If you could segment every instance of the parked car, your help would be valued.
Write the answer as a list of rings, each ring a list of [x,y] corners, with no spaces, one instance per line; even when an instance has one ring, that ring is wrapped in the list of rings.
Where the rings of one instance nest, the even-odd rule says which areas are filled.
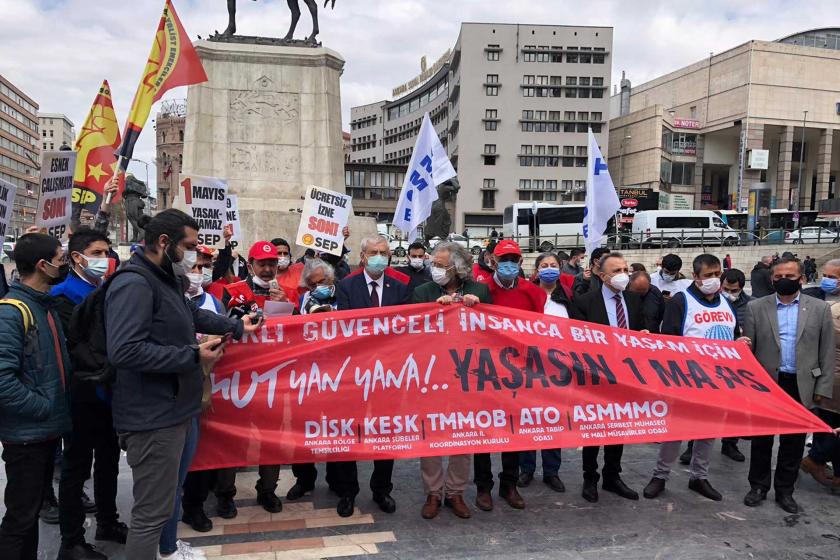
[[[679,247],[689,245],[720,245],[733,246],[739,244],[739,235],[737,231],[731,228],[714,212],[706,210],[651,210],[638,212],[635,216],[632,227],[633,237],[640,242],[642,246],[658,246]]]
[[[381,234],[388,239],[389,243],[389,247],[393,255],[400,258],[407,256],[407,249],[410,244],[406,241],[390,234]]]
[[[0,262],[4,263],[8,263],[12,261],[13,253],[15,244],[11,242],[3,242],[3,251],[1,256],[0,254]]]
[[[809,243],[837,243],[840,238],[840,234],[829,229],[818,227],[807,227],[785,233],[785,243],[798,244]]]
[[[478,255],[487,244],[487,239],[467,238],[460,234],[450,233],[446,240],[450,242],[454,242],[471,251],[472,255]],[[433,249],[436,245],[442,241],[440,237],[435,237],[429,240],[429,250]]]

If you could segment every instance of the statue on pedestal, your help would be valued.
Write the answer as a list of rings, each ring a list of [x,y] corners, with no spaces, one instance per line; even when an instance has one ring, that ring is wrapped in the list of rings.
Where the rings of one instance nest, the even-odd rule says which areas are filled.
[[[294,43],[294,33],[301,15],[301,11],[299,5],[299,0],[287,0],[288,5],[292,15],[291,24],[289,30],[285,37],[281,40],[284,43]],[[316,38],[319,32],[318,8],[316,0],[303,0],[310,12],[313,23],[313,29],[311,34],[305,41],[306,44],[316,46],[318,45]],[[236,23],[235,18],[237,0],[227,0],[227,4],[229,16],[229,23],[227,29],[221,34],[212,39],[223,40],[226,38],[232,38],[236,32]],[[325,0],[324,5],[325,9],[331,1],[331,9],[334,9],[335,0]]]

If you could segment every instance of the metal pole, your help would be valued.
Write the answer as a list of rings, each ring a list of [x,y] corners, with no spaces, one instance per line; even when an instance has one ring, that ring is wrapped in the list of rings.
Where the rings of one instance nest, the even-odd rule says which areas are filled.
[[[803,120],[801,140],[800,150],[799,167],[797,189],[797,195],[795,198],[793,206],[795,212],[799,212],[799,207],[801,195],[804,153],[805,145],[805,125],[808,111],[806,109],[803,113]]]

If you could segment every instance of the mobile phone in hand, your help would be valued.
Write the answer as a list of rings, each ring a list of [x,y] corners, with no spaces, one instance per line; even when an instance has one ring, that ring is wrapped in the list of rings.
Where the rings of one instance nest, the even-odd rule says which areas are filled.
[[[279,283],[276,279],[272,279],[269,283],[269,288],[272,289],[276,290],[280,288]]]

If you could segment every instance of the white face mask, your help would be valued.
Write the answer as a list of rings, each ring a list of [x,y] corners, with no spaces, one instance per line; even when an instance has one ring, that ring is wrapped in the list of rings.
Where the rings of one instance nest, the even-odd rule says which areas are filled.
[[[421,270],[424,266],[425,262],[423,258],[410,258],[409,263],[411,267],[417,270]]]
[[[198,273],[187,273],[186,276],[190,283],[187,293],[190,297],[194,297],[198,295],[203,291],[202,288],[203,275]]]
[[[610,280],[610,285],[615,289],[619,291],[624,291],[627,287],[630,281],[629,275],[625,273],[620,273],[613,276]]]
[[[675,280],[676,276],[676,275],[664,273],[665,272],[661,272],[661,276],[665,282],[671,282]]]
[[[252,279],[253,283],[257,286],[264,289],[269,289],[270,287],[270,282],[262,280],[261,278],[253,274]]]
[[[734,293],[735,294],[728,292],[723,291],[722,290],[721,295],[731,302],[735,302],[740,296],[742,292]]]
[[[200,286],[205,287],[212,283],[213,268],[208,267],[202,267],[202,282]]]
[[[434,266],[432,266],[430,271],[431,273],[432,280],[440,286],[444,286],[449,283],[449,270],[445,268]]]
[[[721,282],[719,278],[704,279],[699,287],[700,291],[706,295],[716,294],[720,289]]]
[[[280,257],[278,260],[278,269],[283,270],[284,270],[289,267],[291,261],[289,257]]]
[[[183,258],[178,262],[173,264],[173,270],[176,274],[180,273],[184,275],[190,274],[192,269],[195,265],[197,258],[197,252],[194,250],[187,250],[183,252]]]

